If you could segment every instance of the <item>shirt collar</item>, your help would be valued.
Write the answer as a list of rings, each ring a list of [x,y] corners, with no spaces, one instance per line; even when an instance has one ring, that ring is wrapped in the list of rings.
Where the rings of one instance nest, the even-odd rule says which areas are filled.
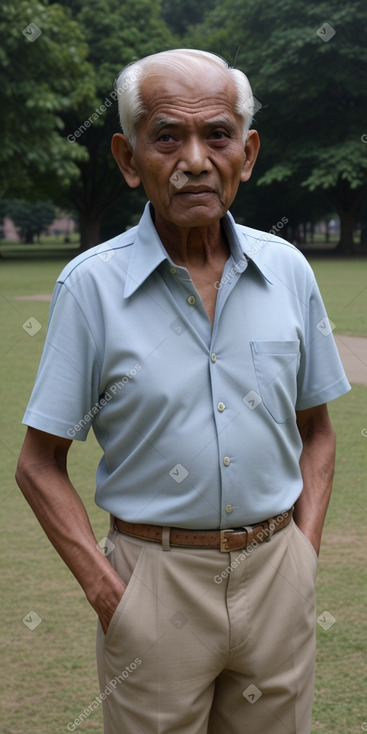
[[[124,291],[124,299],[133,294],[148,277],[167,257],[152,219],[150,209],[150,203],[148,202],[145,207],[144,211],[137,228],[131,255],[128,267]]]
[[[127,272],[123,298],[127,298],[134,293],[157,267],[165,260],[171,261],[163,246],[153,222],[149,202],[145,206],[144,211],[137,228]],[[237,231],[235,221],[228,211],[222,220],[223,228],[230,248],[231,254],[239,272],[244,272],[250,259],[264,279],[271,283],[259,261],[258,254],[262,251],[260,246],[258,253],[253,244],[249,243],[244,232]]]
[[[244,259],[251,262],[259,273],[271,286],[273,283],[266,273],[266,267],[262,262],[261,258],[264,245],[266,241],[266,234],[255,230],[249,230],[253,233],[256,233],[256,237],[251,236],[251,239],[247,236],[245,227],[239,227],[230,213],[228,211],[222,221],[225,234],[231,250],[231,253],[236,263],[243,262]],[[243,267],[238,267],[239,273],[246,269],[247,264]],[[269,234],[267,239],[271,239]]]

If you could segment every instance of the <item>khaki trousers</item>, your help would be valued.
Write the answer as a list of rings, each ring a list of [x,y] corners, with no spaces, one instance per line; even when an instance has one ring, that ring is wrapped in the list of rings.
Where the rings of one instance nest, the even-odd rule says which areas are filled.
[[[316,623],[314,585],[317,569],[317,556],[311,545],[292,520],[289,526],[255,548],[229,553],[206,549],[171,548],[168,552],[159,545],[112,531],[108,537],[115,547],[108,558],[127,586],[105,636],[98,622],[97,652],[100,686],[103,701],[105,734],[310,734],[313,691]]]

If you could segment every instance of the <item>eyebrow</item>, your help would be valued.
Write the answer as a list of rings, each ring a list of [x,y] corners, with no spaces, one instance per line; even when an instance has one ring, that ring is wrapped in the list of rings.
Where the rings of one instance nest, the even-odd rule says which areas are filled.
[[[159,133],[163,129],[168,127],[174,129],[185,127],[185,123],[175,118],[157,118],[152,121],[151,133],[154,135]],[[235,130],[235,125],[232,119],[225,115],[223,116],[217,117],[206,120],[203,123],[203,127],[211,129],[222,127],[227,128],[232,134]]]
[[[151,132],[154,134],[158,133],[162,129],[166,127],[178,127],[180,123],[177,119],[173,118],[157,118],[152,121],[151,126]]]

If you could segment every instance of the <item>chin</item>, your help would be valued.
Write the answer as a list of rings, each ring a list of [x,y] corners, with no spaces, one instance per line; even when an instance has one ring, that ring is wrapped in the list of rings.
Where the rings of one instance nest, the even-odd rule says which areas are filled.
[[[203,227],[212,225],[218,222],[225,214],[227,210],[222,206],[214,210],[209,210],[202,207],[194,207],[181,212],[167,212],[165,218],[178,226]]]

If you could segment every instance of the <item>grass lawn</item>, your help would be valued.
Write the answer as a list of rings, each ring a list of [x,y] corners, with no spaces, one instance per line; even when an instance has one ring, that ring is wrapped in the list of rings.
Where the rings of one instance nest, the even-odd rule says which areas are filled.
[[[3,564],[0,585],[2,594],[1,615],[1,633],[2,663],[0,676],[3,697],[2,734],[61,734],[92,701],[99,692],[94,658],[95,614],[88,605],[80,588],[51,546],[16,486],[14,478],[15,465],[25,431],[21,421],[35,376],[47,325],[49,303],[12,300],[14,296],[50,293],[56,277],[66,260],[0,261],[0,293],[2,337],[0,351],[0,376],[3,389],[3,409],[0,416],[0,438],[2,458],[1,505],[1,536]],[[367,387],[355,386],[352,392],[330,405],[330,412],[339,438],[334,491],[326,524],[317,581],[318,615],[328,612],[336,621],[326,630],[317,624],[318,648],[313,733],[358,734],[367,718],[367,628],[366,541],[364,524],[366,520],[366,472],[367,438],[360,433],[367,425]],[[330,318],[336,323],[336,332],[367,336],[367,260],[312,260]],[[106,535],[108,517],[94,505],[94,469],[99,457],[99,449],[91,434],[85,444],[74,442],[70,453],[69,472],[86,506],[98,540]],[[102,713],[99,706],[76,730],[102,734]],[[21,621],[33,610],[43,621],[32,631]],[[42,327],[32,338],[22,326],[33,317]]]
[[[328,316],[336,324],[335,333],[367,337],[367,258],[343,259],[339,260],[310,258],[309,261],[314,270],[328,312]]]

